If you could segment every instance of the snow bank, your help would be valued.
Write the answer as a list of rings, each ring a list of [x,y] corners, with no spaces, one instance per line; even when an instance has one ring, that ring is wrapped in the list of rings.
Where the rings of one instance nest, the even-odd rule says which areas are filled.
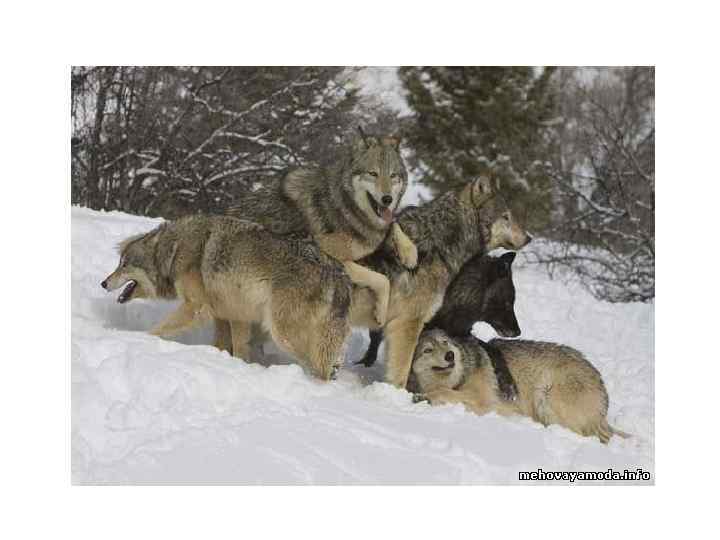
[[[327,384],[314,380],[280,354],[269,355],[278,365],[249,365],[211,347],[211,329],[201,329],[172,342],[151,336],[145,332],[173,308],[172,303],[137,300],[122,306],[116,303],[117,292],[107,294],[98,284],[117,264],[115,245],[126,236],[151,229],[159,220],[72,208],[72,473],[75,484],[442,484],[519,483],[517,471],[580,471],[641,468],[654,473],[654,432],[653,305],[599,303],[580,288],[550,280],[541,270],[517,263],[518,317],[526,338],[560,341],[584,351],[603,374],[610,394],[610,422],[635,436],[628,440],[613,439],[607,447],[557,426],[545,428],[524,418],[477,417],[458,406],[435,407],[412,403],[409,394],[380,382],[382,367],[379,363],[371,370],[351,364],[361,356],[368,339],[361,331],[352,335],[345,367],[337,381]],[[479,336],[491,336],[484,324],[476,326]]]

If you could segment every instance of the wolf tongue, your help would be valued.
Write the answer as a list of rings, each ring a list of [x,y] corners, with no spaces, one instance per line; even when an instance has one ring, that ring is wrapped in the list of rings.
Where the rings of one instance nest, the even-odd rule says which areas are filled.
[[[387,223],[391,223],[393,219],[393,213],[391,209],[389,208],[384,208],[382,211],[381,216]]]

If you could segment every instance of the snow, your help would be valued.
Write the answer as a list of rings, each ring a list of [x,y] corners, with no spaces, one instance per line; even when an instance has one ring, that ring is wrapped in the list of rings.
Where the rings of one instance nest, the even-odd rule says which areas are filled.
[[[322,383],[276,352],[269,355],[270,365],[248,364],[210,347],[212,329],[199,329],[172,342],[148,335],[146,331],[172,309],[173,303],[135,300],[123,305],[116,303],[117,292],[107,294],[98,284],[117,266],[116,246],[123,238],[155,227],[161,220],[72,208],[72,477],[75,484],[444,484],[519,483],[518,471],[603,471],[641,468],[654,474],[654,304],[610,304],[597,301],[575,284],[552,280],[540,269],[525,263],[519,255],[515,274],[518,291],[517,312],[524,338],[560,341],[584,351],[603,375],[610,395],[609,422],[634,436],[627,440],[615,438],[606,446],[557,426],[545,428],[525,418],[478,417],[457,406],[432,407],[425,403],[413,404],[409,393],[382,383],[382,360],[371,369],[351,364],[360,357],[368,340],[364,332],[355,332],[350,339],[345,367],[336,382]],[[493,335],[486,324],[476,325],[477,334],[485,338]]]
[[[408,106],[404,91],[402,87],[396,67],[367,67],[358,71],[354,76],[355,82],[359,88],[359,94],[361,98],[373,103],[381,103],[396,113],[401,117],[410,115],[412,111]]]

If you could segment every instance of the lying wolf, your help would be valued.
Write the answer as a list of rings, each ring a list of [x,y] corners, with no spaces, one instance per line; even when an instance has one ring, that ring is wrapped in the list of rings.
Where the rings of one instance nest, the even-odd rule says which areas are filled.
[[[129,238],[120,244],[120,264],[101,284],[108,292],[125,286],[117,299],[121,304],[136,298],[182,299],[182,305],[151,331],[157,336],[171,336],[218,317],[227,321],[233,352],[240,357],[247,357],[248,331],[250,323],[259,323],[280,347],[297,358],[301,364],[322,379],[330,379],[341,363],[343,346],[350,331],[348,318],[352,284],[339,262],[321,253],[313,243],[294,240],[275,235],[256,224],[229,217],[197,215],[165,223],[150,232]]]
[[[506,337],[517,337],[521,333],[514,310],[515,290],[512,275],[512,264],[516,256],[516,252],[509,252],[497,257],[486,255],[477,255],[465,263],[446,291],[440,309],[425,326],[425,330],[436,328],[442,329],[452,337],[465,337],[470,335],[472,327],[476,322],[484,321],[491,325],[499,335]],[[510,400],[517,398],[517,388],[506,363],[501,355],[491,354],[490,358],[498,383],[499,393],[503,399]],[[375,363],[383,334],[381,330],[371,330],[370,335],[370,345],[364,356],[358,363],[370,367]]]
[[[302,235],[309,234],[323,251],[344,264],[345,269],[353,283],[373,290],[376,299],[374,314],[377,324],[382,326],[386,319],[390,288],[388,278],[355,262],[376,250],[388,237],[401,263],[408,268],[414,268],[417,261],[417,249],[394,221],[394,213],[407,187],[407,174],[399,152],[399,139],[392,137],[367,137],[361,132],[362,136],[354,145],[349,162],[331,171],[303,168],[291,171],[279,182],[247,194],[235,205],[226,210],[225,214],[259,223],[280,234]]]
[[[600,374],[576,349],[552,343],[516,340],[492,340],[489,345],[498,349],[505,358],[518,385],[519,393],[518,400],[510,403],[499,398],[495,377],[485,343],[473,337],[452,338],[440,329],[423,332],[414,356],[410,389],[419,393],[417,399],[425,399],[434,404],[461,403],[473,412],[481,415],[491,411],[504,415],[524,415],[544,425],[559,424],[583,436],[597,436],[602,443],[607,443],[613,434],[624,437],[629,435],[609,425],[607,419],[608,395]]]

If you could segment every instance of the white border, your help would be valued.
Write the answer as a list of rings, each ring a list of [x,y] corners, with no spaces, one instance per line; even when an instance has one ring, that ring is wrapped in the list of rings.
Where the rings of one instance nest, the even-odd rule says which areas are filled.
[[[366,0],[359,2],[274,2],[263,5],[174,2],[166,5],[129,1],[102,6],[96,2],[55,3],[44,6],[5,7],[2,47],[11,63],[5,65],[2,87],[5,270],[3,280],[6,344],[2,387],[5,479],[4,536],[96,538],[193,538],[231,535],[251,538],[306,534],[318,537],[514,536],[525,534],[559,537],[647,537],[655,533],[689,536],[705,532],[714,499],[715,428],[717,352],[709,346],[714,336],[717,300],[714,220],[717,209],[717,68],[711,55],[717,47],[715,15],[690,1],[665,9],[655,4],[558,2],[503,3],[503,8],[476,3],[418,2],[405,6]],[[460,488],[120,488],[70,487],[69,469],[69,163],[69,64],[362,64],[371,65],[434,64],[657,64],[658,142],[658,201],[657,401],[657,486],[653,488]]]

